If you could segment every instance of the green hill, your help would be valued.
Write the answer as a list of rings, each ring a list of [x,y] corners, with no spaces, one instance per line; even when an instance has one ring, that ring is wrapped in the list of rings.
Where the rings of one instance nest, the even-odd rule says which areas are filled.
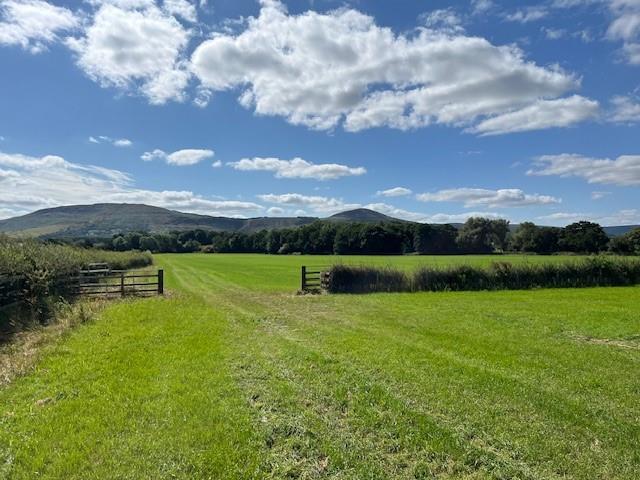
[[[135,231],[161,232],[175,230],[189,230],[199,228],[210,230],[251,232],[260,230],[292,227],[306,225],[319,219],[315,217],[264,217],[244,219],[202,215],[187,213],[141,204],[96,204],[58,207],[40,210],[29,214],[0,221],[0,231],[15,236],[30,236],[55,238],[72,237],[105,237],[122,232]],[[367,209],[360,209],[349,212],[343,212],[329,218],[336,221],[377,221],[394,220],[387,216]]]

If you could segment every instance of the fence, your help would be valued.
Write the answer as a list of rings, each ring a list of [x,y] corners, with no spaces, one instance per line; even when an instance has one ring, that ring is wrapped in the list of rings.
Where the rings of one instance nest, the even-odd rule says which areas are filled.
[[[109,297],[118,296],[122,297],[129,296],[138,296],[163,295],[164,291],[164,271],[161,269],[154,274],[131,273],[124,271],[114,271],[110,270],[102,271],[82,271],[75,281],[74,290],[76,295],[83,296],[98,296]]]
[[[306,292],[319,292],[328,288],[329,276],[329,269],[325,267],[317,267],[301,266],[301,291]]]
[[[51,282],[48,290],[50,295],[56,295],[74,297],[82,296],[91,297],[102,297],[111,298],[115,297],[164,295],[164,272],[161,268],[155,273],[142,273],[111,270],[107,268],[101,268],[82,271],[76,276],[57,279]],[[0,310],[22,303],[25,297],[31,293],[32,287],[24,276],[0,276]]]

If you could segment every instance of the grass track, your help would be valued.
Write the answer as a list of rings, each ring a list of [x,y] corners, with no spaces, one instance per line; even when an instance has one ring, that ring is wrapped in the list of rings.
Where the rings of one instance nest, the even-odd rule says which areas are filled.
[[[277,257],[242,255],[165,255],[157,259],[167,269],[172,298],[121,303],[106,310],[99,320],[74,330],[35,370],[0,392],[0,478],[46,478],[558,478],[638,478],[640,474],[640,319],[640,288],[343,296],[294,296],[300,264],[329,262],[325,257]],[[422,261],[447,262],[447,257],[426,258],[406,257],[360,257],[350,261],[392,262],[407,267]],[[462,257],[468,262],[487,262],[486,257]],[[524,261],[546,261],[540,257],[527,257]]]

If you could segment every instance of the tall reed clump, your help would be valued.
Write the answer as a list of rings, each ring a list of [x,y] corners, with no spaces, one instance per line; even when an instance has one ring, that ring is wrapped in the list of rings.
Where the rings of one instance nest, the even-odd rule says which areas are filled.
[[[333,293],[358,293],[381,292],[402,292],[410,289],[410,280],[404,272],[388,267],[359,266],[345,265],[339,264],[332,267],[330,271],[328,290]]]
[[[152,264],[152,255],[146,252],[111,252],[99,250],[85,249],[65,245],[49,244],[30,239],[21,240],[0,236],[0,283],[10,278],[13,288],[19,288],[19,296],[33,317],[41,321],[50,317],[52,298],[68,297],[71,293],[71,285],[67,280],[77,275],[78,271],[91,263],[107,263],[114,269],[126,269],[143,267]]]
[[[513,264],[505,262],[496,262],[484,268],[465,265],[446,267],[422,267],[408,274],[390,268],[339,266],[331,268],[328,290],[333,293],[352,293],[387,292],[507,290],[542,288],[573,288],[603,286],[624,286],[640,284],[640,260],[600,257],[592,257],[579,261],[572,261],[550,264]]]

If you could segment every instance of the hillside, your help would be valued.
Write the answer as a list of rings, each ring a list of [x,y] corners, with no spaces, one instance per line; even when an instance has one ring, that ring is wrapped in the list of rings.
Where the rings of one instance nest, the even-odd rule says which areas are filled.
[[[190,230],[198,228],[209,230],[249,233],[265,229],[278,229],[306,225],[320,219],[316,217],[261,217],[244,219],[203,215],[182,212],[141,204],[105,204],[65,206],[40,210],[29,214],[0,221],[0,233],[18,236],[30,236],[56,238],[73,237],[109,237],[120,232],[135,231],[162,232],[176,230]],[[380,222],[400,220],[369,209],[360,208],[335,214],[324,220],[339,222]],[[621,235],[637,227],[637,225],[603,227],[609,236]],[[517,224],[511,224],[511,230],[517,228]],[[463,224],[453,224],[457,229]]]
[[[198,228],[221,231],[240,231],[248,233],[260,230],[292,227],[306,225],[319,219],[314,217],[264,217],[244,219],[223,217],[217,217],[187,213],[141,204],[97,204],[58,207],[40,210],[29,214],[0,221],[0,231],[12,235],[19,235],[56,238],[67,237],[103,237],[126,231],[138,231],[159,232],[175,230],[189,230]],[[351,212],[343,212],[333,216],[330,220],[341,221],[375,221],[394,220],[390,217],[370,210],[359,209]]]

